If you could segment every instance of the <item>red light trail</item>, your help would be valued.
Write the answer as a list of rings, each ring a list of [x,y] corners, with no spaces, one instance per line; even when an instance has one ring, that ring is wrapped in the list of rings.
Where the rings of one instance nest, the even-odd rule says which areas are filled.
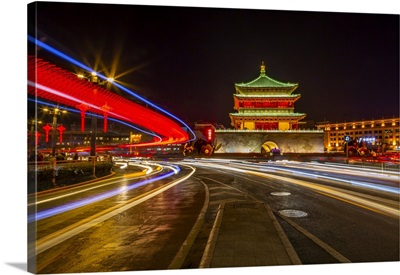
[[[28,94],[35,95],[40,98],[75,108],[80,104],[84,104],[90,108],[91,112],[104,116],[104,106],[108,106],[107,116],[120,119],[129,123],[135,124],[154,132],[161,137],[161,141],[155,141],[146,145],[182,143],[187,142],[189,138],[188,134],[175,121],[152,110],[144,107],[138,104],[88,81],[78,80],[74,74],[33,56],[28,56]]]

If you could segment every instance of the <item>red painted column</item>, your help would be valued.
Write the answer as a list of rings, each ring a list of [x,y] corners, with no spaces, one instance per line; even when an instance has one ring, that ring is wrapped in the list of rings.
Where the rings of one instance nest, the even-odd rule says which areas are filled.
[[[104,133],[107,132],[107,124],[108,112],[112,109],[111,107],[107,105],[107,102],[106,104],[101,107],[101,108],[103,111],[104,116],[104,120],[103,129]]]

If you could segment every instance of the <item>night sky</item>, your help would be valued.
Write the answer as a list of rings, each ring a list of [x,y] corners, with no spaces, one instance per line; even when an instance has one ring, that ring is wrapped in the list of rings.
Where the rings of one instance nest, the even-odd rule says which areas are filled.
[[[178,7],[110,4],[52,3],[38,3],[36,29],[40,39],[85,64],[96,69],[106,75],[115,70],[114,77],[122,84],[189,123],[196,121],[221,123],[229,129],[230,125],[229,113],[234,112],[233,103],[234,83],[249,82],[259,76],[261,61],[265,62],[267,75],[279,81],[300,84],[295,92],[302,95],[295,105],[295,111],[308,114],[305,120],[338,122],[399,116],[399,15],[300,11],[257,10],[253,9]],[[39,51],[39,56],[73,72],[76,68]],[[27,31],[31,34],[35,27],[30,24]]]

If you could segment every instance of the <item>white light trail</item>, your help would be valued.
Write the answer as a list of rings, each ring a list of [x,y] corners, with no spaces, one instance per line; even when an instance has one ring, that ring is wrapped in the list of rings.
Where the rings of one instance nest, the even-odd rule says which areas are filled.
[[[251,170],[247,169],[231,167],[228,165],[223,165],[212,163],[197,162],[199,163],[191,163],[191,165],[197,166],[201,166],[216,169],[231,170],[240,173],[244,173],[261,177],[265,178],[274,179],[282,181],[287,182],[312,189],[320,193],[325,194],[355,205],[377,212],[384,213],[390,216],[399,217],[400,213],[399,209],[391,207],[381,204],[350,194],[349,195],[350,191],[338,188],[330,187],[315,183],[307,182],[303,180],[290,178],[257,171],[255,171],[254,165],[251,166]],[[399,188],[394,188],[382,186],[380,187],[385,190],[390,192],[399,193]],[[337,179],[333,177],[329,177],[323,176],[324,178],[328,178],[332,180],[339,181],[346,181],[341,179]],[[229,163],[232,165],[242,167],[247,165],[234,163],[236,164]],[[311,176],[315,177],[315,175],[307,173],[301,173]],[[349,180],[345,182],[353,183],[353,184],[358,182],[352,182]],[[371,185],[375,187],[375,185]]]

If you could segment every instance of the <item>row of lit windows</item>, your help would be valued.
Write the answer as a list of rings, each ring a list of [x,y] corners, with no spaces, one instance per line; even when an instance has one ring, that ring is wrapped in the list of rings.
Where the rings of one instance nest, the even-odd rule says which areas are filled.
[[[115,141],[129,141],[129,137],[109,137],[98,136],[97,135],[96,140]],[[91,140],[91,137],[85,136],[81,136],[65,137],[64,135],[64,139],[67,139],[75,141],[85,140]],[[51,139],[51,136],[48,137]]]
[[[353,125],[337,126],[329,126],[325,127],[325,130],[345,130],[349,128],[351,129],[362,128],[369,128],[380,127],[384,127],[389,125],[394,126],[398,126],[400,125],[398,121],[397,123],[393,121],[392,123],[387,123],[381,122],[383,123],[365,124],[358,125],[354,124]]]
[[[92,143],[89,141],[84,141],[82,142],[62,142],[64,143],[57,142],[56,145],[78,145],[76,146],[83,145],[89,145]],[[101,145],[106,144],[108,144],[101,141],[100,143]]]
[[[367,131],[363,131],[345,132],[338,132],[340,133],[334,132],[330,132],[330,136],[334,136],[339,135],[337,136],[344,135],[362,134],[373,134],[384,133],[391,133],[394,131],[391,129],[387,129],[383,130],[376,130],[372,131],[372,130]],[[394,133],[395,132],[399,132],[399,129],[395,129]]]
[[[125,141],[130,139],[126,137],[106,137],[98,136],[100,137],[96,137],[96,140],[116,141]],[[68,139],[76,141],[83,140],[91,140],[91,137],[83,136],[74,136],[71,138],[66,137]]]
[[[171,146],[171,148],[169,147],[156,148],[156,150],[165,150],[163,151],[172,150],[180,150],[181,144],[169,144],[166,146]],[[64,146],[75,145],[79,146],[80,145],[90,145],[90,141],[83,141],[85,142],[80,143],[82,142],[75,143],[65,142],[59,143],[61,142],[57,142],[56,145],[60,145]],[[153,148],[148,148],[148,150],[153,150]],[[103,142],[100,144],[104,144]]]
[[[331,147],[341,147],[346,143],[342,142],[344,143],[337,143],[331,142],[333,143],[329,143],[328,146]],[[399,141],[395,142],[394,141],[391,145],[399,147]],[[372,144],[378,146],[379,146],[385,143],[380,142],[376,142]]]
[[[382,139],[382,136],[375,136],[377,137],[371,136],[364,136],[366,137],[360,136],[354,136],[356,137],[352,137],[352,138],[357,140],[361,138],[366,138],[370,139],[374,138],[380,140]],[[330,138],[330,141],[343,141],[343,138]],[[385,137],[385,139],[389,139],[389,137]]]

